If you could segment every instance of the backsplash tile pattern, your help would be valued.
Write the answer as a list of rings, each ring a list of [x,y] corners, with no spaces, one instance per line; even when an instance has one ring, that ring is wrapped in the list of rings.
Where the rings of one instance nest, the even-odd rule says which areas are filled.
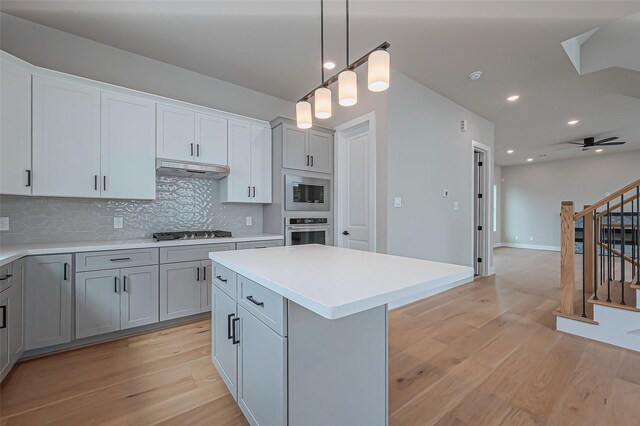
[[[5,245],[17,244],[151,238],[153,232],[162,231],[223,229],[232,231],[236,235],[262,232],[263,209],[261,205],[247,204],[224,204],[219,201],[220,181],[207,179],[158,176],[156,180],[156,201],[55,198],[6,196],[0,197],[0,216],[9,216],[10,230],[0,232],[0,244]],[[113,217],[124,217],[124,229],[113,229]],[[253,216],[253,226],[245,226],[245,216]]]

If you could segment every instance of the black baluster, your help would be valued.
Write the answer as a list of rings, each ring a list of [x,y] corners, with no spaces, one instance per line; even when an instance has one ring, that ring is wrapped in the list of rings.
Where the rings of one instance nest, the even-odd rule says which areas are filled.
[[[597,294],[598,284],[598,253],[597,238],[598,234],[597,225],[597,210],[594,210],[593,215],[593,239],[594,237],[593,246],[593,299],[598,300]]]
[[[624,201],[624,193],[620,197],[621,201],[620,208],[621,219],[620,228],[621,239],[620,254],[620,258],[621,272],[620,270],[621,278],[621,305],[626,305],[624,297],[625,275],[626,270],[625,259],[625,254],[626,236],[625,232]]]
[[[611,283],[612,255],[611,248],[612,250],[611,230],[612,229],[611,224],[611,216],[610,203],[607,203],[607,268],[608,272],[607,277],[607,302],[610,303],[611,301],[610,285]]]
[[[586,319],[586,273],[587,273],[585,265],[586,263],[586,252],[585,247],[586,236],[584,232],[585,227],[585,219],[583,216],[583,236],[582,241],[583,239],[582,262],[582,268],[583,272],[582,277],[582,317]]]
[[[636,189],[636,227],[635,231],[636,241],[636,284],[640,286],[640,185]]]

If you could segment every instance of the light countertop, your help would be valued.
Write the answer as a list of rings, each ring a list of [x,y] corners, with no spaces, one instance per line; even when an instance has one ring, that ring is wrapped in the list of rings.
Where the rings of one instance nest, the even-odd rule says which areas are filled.
[[[303,245],[231,252],[211,252],[210,257],[213,261],[221,264],[296,303],[328,319],[336,319],[389,303],[396,300],[417,295],[429,290],[455,283],[473,280],[474,270],[470,267],[320,245]]]
[[[153,239],[120,240],[106,241],[66,242],[39,244],[9,245],[0,247],[0,266],[15,261],[24,256],[98,251],[128,249],[171,247],[186,245],[198,245],[232,243],[255,241],[280,240],[284,239],[283,235],[265,234],[257,234],[226,238],[181,240],[163,241],[158,242]]]

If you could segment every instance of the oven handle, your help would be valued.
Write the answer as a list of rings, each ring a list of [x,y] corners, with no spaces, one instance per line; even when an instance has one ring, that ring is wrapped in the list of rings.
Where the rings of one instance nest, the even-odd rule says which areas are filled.
[[[288,225],[287,228],[288,231],[298,232],[299,231],[313,231],[326,230],[330,230],[331,226],[331,225],[308,226],[300,226]]]

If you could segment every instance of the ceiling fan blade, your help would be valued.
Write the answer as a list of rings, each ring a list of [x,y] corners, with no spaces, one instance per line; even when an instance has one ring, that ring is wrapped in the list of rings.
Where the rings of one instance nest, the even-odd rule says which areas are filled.
[[[582,146],[585,144],[582,142],[574,141],[576,142],[567,142],[565,143],[570,144]]]
[[[612,136],[612,137],[604,139],[599,140],[596,144],[597,145],[601,144],[602,142],[606,142],[613,141],[617,139],[620,139],[620,137],[616,136]]]
[[[582,148],[582,151],[587,151],[592,147],[586,146]]]
[[[554,150],[556,151],[565,150],[569,149],[573,149],[582,147],[582,145],[578,146],[571,146],[562,148],[558,148]]]
[[[607,146],[622,145],[626,143],[625,141],[618,141],[616,142],[610,142],[596,143],[596,145],[601,146]]]

